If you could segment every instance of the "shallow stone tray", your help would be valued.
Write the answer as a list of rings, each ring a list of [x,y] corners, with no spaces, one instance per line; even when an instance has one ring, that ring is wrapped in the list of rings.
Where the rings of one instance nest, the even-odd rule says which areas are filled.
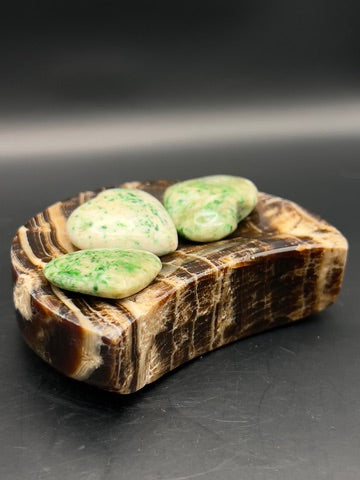
[[[247,336],[298,320],[323,309],[335,301],[340,291],[347,254],[347,242],[340,232],[323,220],[290,201],[260,192],[257,206],[250,216],[240,224],[237,230],[225,240],[209,244],[180,243],[178,251],[162,257],[163,269],[153,283],[137,294],[122,300],[109,300],[68,292],[52,286],[44,277],[42,271],[44,265],[53,258],[75,250],[67,237],[65,229],[66,219],[77,206],[95,196],[97,192],[84,192],[68,200],[56,203],[32,218],[19,229],[13,241],[11,255],[14,274],[14,300],[21,332],[28,345],[42,358],[59,371],[70,377],[119,393],[131,393],[154,381],[166,373],[187,361],[221,346]],[[147,183],[130,182],[121,186],[143,189],[160,199],[169,182],[159,181]]]

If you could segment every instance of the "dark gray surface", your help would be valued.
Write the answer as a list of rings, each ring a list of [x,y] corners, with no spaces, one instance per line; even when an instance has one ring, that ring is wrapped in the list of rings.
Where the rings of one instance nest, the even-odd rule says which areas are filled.
[[[1,337],[0,432],[1,452],[0,479],[54,480],[187,479],[305,480],[328,479],[359,480],[360,419],[359,350],[360,333],[359,310],[359,223],[358,219],[360,170],[360,142],[345,140],[256,146],[231,146],[223,149],[159,152],[157,156],[136,155],[121,157],[62,159],[40,162],[30,158],[26,163],[1,166],[0,186]],[[51,203],[80,191],[136,179],[187,178],[216,172],[244,175],[254,180],[262,190],[290,198],[324,217],[342,230],[349,240],[351,250],[342,294],[336,304],[324,312],[295,325],[265,333],[230,345],[190,363],[136,394],[124,397],[99,391],[61,376],[36,357],[24,344],[17,329],[11,296],[10,266],[8,256],[11,239],[19,225]]]
[[[0,53],[2,74],[0,78],[0,121],[10,116],[17,118],[45,113],[83,111],[96,109],[125,110],[190,106],[240,102],[254,103],[264,100],[293,100],[294,96],[316,98],[359,94],[359,56],[360,40],[358,24],[360,6],[358,0],[256,0],[211,0],[192,2],[118,2],[91,0],[72,2],[38,0],[33,2],[19,0],[15,2],[4,2],[0,19]]]

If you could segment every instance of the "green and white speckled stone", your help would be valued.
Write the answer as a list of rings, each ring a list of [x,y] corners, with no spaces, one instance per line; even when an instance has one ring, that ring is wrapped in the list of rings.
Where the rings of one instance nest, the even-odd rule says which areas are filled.
[[[164,196],[164,204],[175,224],[179,234],[190,240],[198,242],[209,242],[219,240],[227,236],[236,230],[238,223],[247,216],[254,208],[257,202],[257,188],[250,180],[240,177],[224,175],[215,175],[189,180],[175,184],[166,190]]]
[[[169,215],[159,201],[150,194],[140,190],[120,188],[106,190],[73,211],[67,222],[67,233],[72,243],[80,249],[109,248],[134,249],[146,250],[160,256],[176,250],[178,241],[176,229]]]
[[[50,282],[58,287],[68,290],[101,297],[120,299],[136,293],[148,286],[160,271],[162,267],[160,259],[155,255],[149,252],[140,250],[100,249],[82,250],[64,255],[50,261],[44,268],[44,275]]]

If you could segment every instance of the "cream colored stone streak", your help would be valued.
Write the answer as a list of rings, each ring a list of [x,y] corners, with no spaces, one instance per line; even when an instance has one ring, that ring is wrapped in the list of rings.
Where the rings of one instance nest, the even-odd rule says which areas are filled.
[[[63,213],[61,205],[61,202],[58,202],[48,208],[48,212],[55,228],[55,232],[57,240],[60,246],[68,252],[71,252],[76,250],[72,243],[70,241],[66,233],[66,223],[67,219]],[[60,256],[61,253],[58,249],[57,252]]]
[[[86,380],[102,363],[102,358],[100,354],[100,351],[102,343],[101,337],[98,332],[94,330],[94,327],[90,319],[84,315],[81,311],[65,294],[62,290],[52,285],[51,287],[54,294],[76,317],[82,330],[83,335],[83,339],[81,347],[81,359],[77,368],[70,376],[78,380]]]

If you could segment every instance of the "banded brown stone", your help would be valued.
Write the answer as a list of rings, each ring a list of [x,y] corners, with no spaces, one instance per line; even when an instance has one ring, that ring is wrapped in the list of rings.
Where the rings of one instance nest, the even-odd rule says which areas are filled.
[[[229,238],[214,243],[196,244],[182,240],[176,252],[162,257],[163,267],[157,278],[144,291],[122,300],[109,300],[68,292],[52,286],[43,276],[43,266],[53,258],[75,250],[66,234],[66,221],[73,210],[85,201],[95,196],[97,192],[83,192],[68,200],[56,203],[32,218],[19,229],[13,241],[11,255],[14,274],[14,300],[21,332],[28,345],[43,359],[63,374],[118,393],[131,393],[156,380],[167,372],[196,357],[238,339],[295,321],[322,310],[335,301],[340,291],[347,254],[347,242],[340,232],[326,222],[291,201],[259,192],[257,207]],[[160,199],[169,182],[159,181],[147,183],[131,182],[121,186],[145,190]]]

